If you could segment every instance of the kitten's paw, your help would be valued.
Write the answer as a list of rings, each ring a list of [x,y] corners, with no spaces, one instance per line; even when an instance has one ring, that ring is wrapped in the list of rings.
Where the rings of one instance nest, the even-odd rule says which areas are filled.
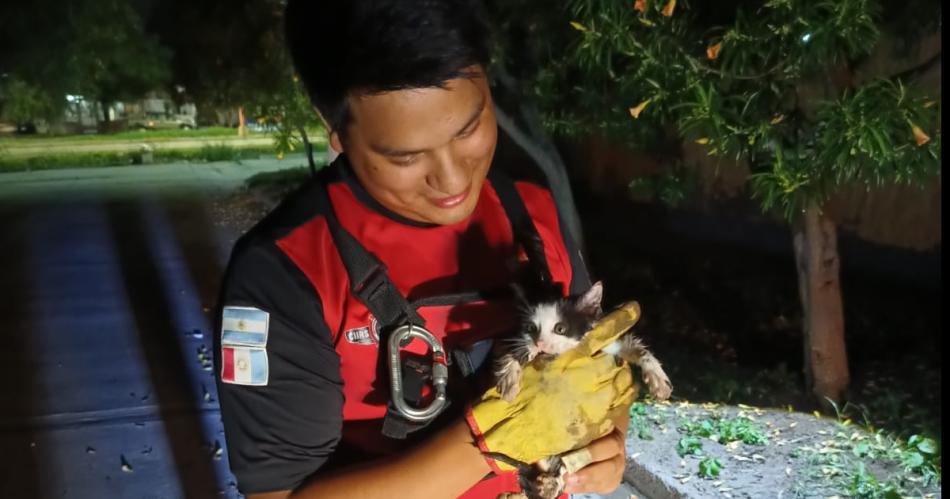
[[[520,391],[520,383],[522,372],[520,364],[516,362],[509,362],[498,374],[497,388],[500,394],[501,398],[507,402],[513,401]]]
[[[560,474],[542,474],[538,476],[536,483],[537,497],[541,499],[556,499],[562,492],[565,487],[564,480]]]
[[[672,385],[667,375],[662,369],[643,370],[643,375],[651,395],[655,400],[662,401],[669,399],[672,391]]]

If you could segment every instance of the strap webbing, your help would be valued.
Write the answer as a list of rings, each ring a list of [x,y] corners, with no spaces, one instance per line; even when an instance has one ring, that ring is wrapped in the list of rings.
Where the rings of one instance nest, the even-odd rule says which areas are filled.
[[[535,225],[528,212],[523,201],[510,177],[498,167],[492,167],[489,172],[489,178],[493,187],[512,226],[515,239],[524,249],[529,259],[529,263],[536,278],[543,284],[552,284],[552,277],[544,253],[543,243]]]
[[[343,228],[336,217],[325,182],[318,193],[321,199],[330,232],[350,281],[351,292],[364,303],[378,322],[381,330],[409,322],[415,325],[424,326],[426,322],[408,302],[389,277],[385,265],[374,255],[367,250],[347,231]]]

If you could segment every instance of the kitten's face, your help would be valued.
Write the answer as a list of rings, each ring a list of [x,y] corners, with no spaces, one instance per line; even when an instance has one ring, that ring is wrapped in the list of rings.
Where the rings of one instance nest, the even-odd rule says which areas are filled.
[[[597,282],[586,292],[580,296],[550,300],[544,300],[534,303],[524,303],[522,318],[522,334],[527,336],[541,354],[559,355],[576,346],[589,329],[600,313],[600,305],[602,297],[602,284]]]

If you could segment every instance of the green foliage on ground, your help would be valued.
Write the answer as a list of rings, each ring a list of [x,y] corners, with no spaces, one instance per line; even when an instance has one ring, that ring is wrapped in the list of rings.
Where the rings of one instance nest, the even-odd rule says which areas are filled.
[[[841,421],[833,437],[815,445],[798,447],[790,453],[791,457],[802,460],[806,464],[804,475],[797,484],[795,492],[805,497],[817,480],[827,483],[835,490],[850,497],[873,499],[887,499],[905,497],[920,497],[924,488],[941,485],[941,453],[937,440],[919,435],[913,435],[905,440],[879,430],[873,432],[857,431],[847,419]]]
[[[681,428],[688,435],[704,437],[722,444],[737,441],[750,445],[764,445],[768,443],[766,435],[760,426],[747,417],[740,416],[733,418],[724,418],[718,417],[708,418],[697,421],[684,421]]]

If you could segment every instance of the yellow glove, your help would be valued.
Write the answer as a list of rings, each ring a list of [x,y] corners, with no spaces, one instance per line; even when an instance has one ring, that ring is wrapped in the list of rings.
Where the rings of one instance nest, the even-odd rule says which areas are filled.
[[[613,420],[625,414],[636,397],[637,392],[628,364],[616,362],[614,356],[599,351],[633,326],[641,315],[637,302],[629,302],[599,320],[575,348],[548,362],[536,360],[523,368],[520,393],[510,403],[503,400],[495,387],[488,390],[477,404],[467,411],[467,418],[482,452],[499,453],[526,463],[533,463],[545,457],[559,455],[585,446],[611,429]],[[490,461],[502,470],[514,469],[506,463]]]

